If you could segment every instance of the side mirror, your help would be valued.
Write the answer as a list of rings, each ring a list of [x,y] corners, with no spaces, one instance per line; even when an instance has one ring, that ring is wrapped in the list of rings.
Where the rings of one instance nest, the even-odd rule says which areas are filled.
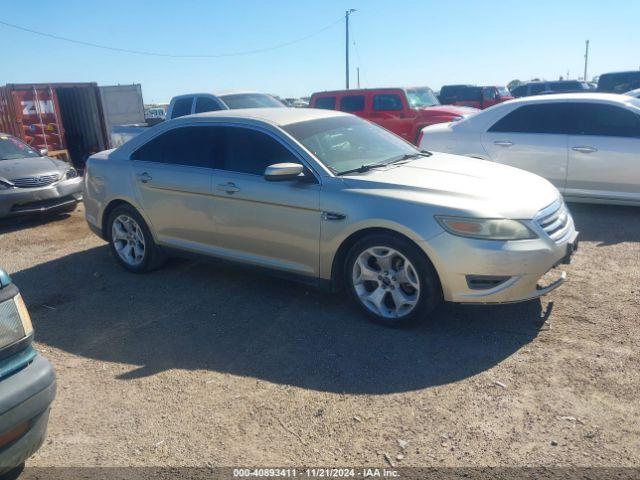
[[[48,149],[44,148],[42,150],[41,148],[39,152],[41,156],[47,156],[49,153]]]
[[[296,179],[302,173],[304,168],[303,165],[296,163],[281,163],[268,166],[265,170],[264,177],[267,181],[284,181]]]

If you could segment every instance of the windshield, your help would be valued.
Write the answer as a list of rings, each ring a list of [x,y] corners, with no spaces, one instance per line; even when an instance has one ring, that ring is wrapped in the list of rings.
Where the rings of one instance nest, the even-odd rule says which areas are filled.
[[[505,87],[497,87],[498,91],[500,96],[503,97],[511,96],[511,94],[507,88]]]
[[[14,137],[6,135],[0,135],[0,160],[8,160],[33,157],[38,157],[41,155],[26,144]]]
[[[382,128],[356,117],[350,116],[339,116],[296,123],[283,127],[286,131],[313,153],[323,164],[337,174],[358,168],[364,165],[382,163],[396,159],[406,155],[415,155],[420,153],[415,147]]]
[[[256,94],[239,94],[225,95],[218,97],[231,109],[258,108],[273,108],[286,107],[283,103],[271,96],[266,94],[254,93]]]
[[[410,107],[413,108],[421,108],[435,106],[440,105],[440,103],[435,95],[431,89],[427,87],[423,87],[421,88],[417,88],[407,89],[406,93]]]

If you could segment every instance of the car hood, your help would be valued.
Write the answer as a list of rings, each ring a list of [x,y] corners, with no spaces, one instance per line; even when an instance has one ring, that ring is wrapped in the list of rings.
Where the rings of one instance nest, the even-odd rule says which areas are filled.
[[[438,105],[440,106],[426,107],[419,109],[422,114],[426,116],[460,116],[464,117],[478,112],[481,110],[471,107],[460,106],[446,105]]]
[[[50,174],[56,172],[62,173],[71,166],[65,162],[47,157],[27,157],[25,158],[6,160],[0,160],[0,177],[9,180],[17,178]]]
[[[369,190],[368,193],[432,205],[441,206],[443,214],[466,214],[479,217],[492,218],[532,219],[540,210],[554,202],[560,195],[557,189],[548,181],[534,174],[515,168],[487,161],[454,155],[435,152],[432,156],[393,165],[380,169],[374,169],[362,174],[344,177],[349,188]]]

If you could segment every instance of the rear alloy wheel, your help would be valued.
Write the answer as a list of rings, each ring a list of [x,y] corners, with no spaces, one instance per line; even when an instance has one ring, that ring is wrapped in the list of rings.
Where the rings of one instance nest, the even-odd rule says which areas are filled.
[[[160,266],[164,260],[164,256],[156,245],[146,224],[140,214],[132,206],[125,205],[115,208],[109,217],[108,226],[109,243],[113,254],[120,264],[130,271],[140,273],[152,270]]]
[[[114,248],[121,260],[129,266],[133,267],[137,267],[143,262],[145,254],[145,239],[143,234],[141,228],[135,220],[126,214],[122,214],[115,218],[112,224],[111,236]]]
[[[349,255],[345,275],[349,291],[356,302],[374,321],[389,326],[401,326],[421,320],[440,302],[441,296],[440,286],[435,271],[423,254],[411,243],[401,238],[390,235],[383,234],[365,238],[354,245]]]

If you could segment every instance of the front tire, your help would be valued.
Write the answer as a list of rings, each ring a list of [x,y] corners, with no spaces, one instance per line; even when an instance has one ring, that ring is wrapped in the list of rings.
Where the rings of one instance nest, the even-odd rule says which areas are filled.
[[[141,273],[150,271],[159,267],[164,263],[165,257],[156,244],[146,223],[140,214],[132,207],[128,205],[122,205],[112,210],[107,223],[107,234],[111,251],[118,262],[126,269],[134,273]]]
[[[424,320],[442,302],[442,292],[437,273],[423,252],[410,241],[398,235],[381,233],[368,236],[356,242],[348,253],[345,268],[345,283],[350,296],[356,304],[372,321],[386,326],[397,327],[412,325]]]

